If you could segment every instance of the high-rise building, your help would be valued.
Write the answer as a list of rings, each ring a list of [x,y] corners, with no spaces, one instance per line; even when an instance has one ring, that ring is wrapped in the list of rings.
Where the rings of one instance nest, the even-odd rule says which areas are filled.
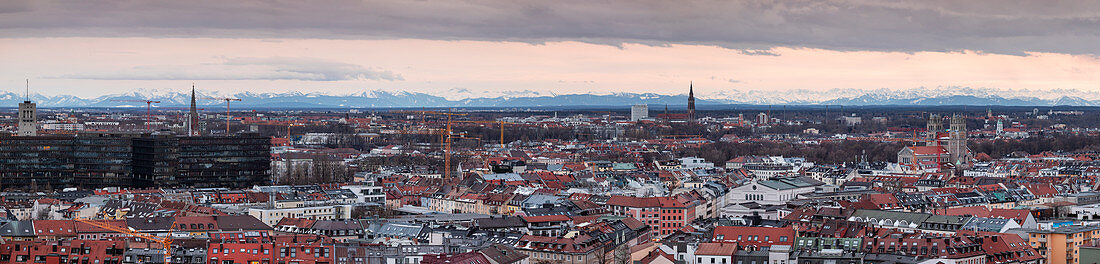
[[[25,101],[19,104],[18,123],[18,136],[37,136],[36,108],[36,104],[31,102],[29,94],[29,78],[26,82],[26,88]]]
[[[631,121],[638,121],[643,119],[647,119],[649,114],[648,105],[644,104],[640,104],[636,105],[631,106]]]
[[[695,108],[695,100],[693,92],[693,84],[689,83],[689,93],[688,102],[687,119],[690,120],[694,120],[696,119]]]
[[[80,133],[75,135],[59,135],[0,137],[0,189],[17,188],[28,188],[28,184],[35,184],[38,188],[89,187],[133,186],[131,170],[131,140],[140,134],[128,133]]]
[[[178,169],[179,159],[179,141],[177,136],[169,134],[156,134],[134,139],[133,144],[133,172],[136,185],[145,186],[175,186],[179,184],[176,178]]]
[[[28,100],[19,104],[18,125],[18,136],[37,136],[36,108],[36,104]]]
[[[199,187],[230,187],[239,188],[270,183],[270,139],[254,134],[245,134],[230,136],[205,136],[191,137],[166,134],[112,133],[86,133],[72,135],[22,136],[0,136],[0,189],[18,188],[27,189],[31,183],[41,189],[71,187],[95,188],[100,187],[169,187],[176,186]]]
[[[178,137],[178,166],[176,180],[180,186],[246,188],[255,185],[270,184],[271,176],[271,138],[249,133],[244,133],[232,136],[210,136]]]
[[[26,86],[25,101],[19,104],[18,115],[18,126],[17,130],[19,136],[37,136],[36,108],[36,104],[31,102],[29,94],[29,78],[26,81]]]

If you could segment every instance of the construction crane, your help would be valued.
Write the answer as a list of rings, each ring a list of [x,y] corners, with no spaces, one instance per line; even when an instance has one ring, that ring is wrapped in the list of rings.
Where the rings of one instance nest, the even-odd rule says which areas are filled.
[[[477,140],[478,143],[476,144],[481,145],[482,139],[479,137],[471,136],[464,134],[459,134],[454,136],[456,137],[454,138],[463,139],[470,139]]]
[[[447,117],[447,121],[445,131],[446,138],[445,143],[445,150],[444,154],[445,162],[445,166],[444,181],[450,180],[451,156],[451,147],[452,139],[454,136],[452,129],[452,116],[465,116],[466,114],[439,112],[437,114],[446,115]]]
[[[605,118],[605,122],[606,122],[610,123],[612,115],[616,114],[615,112],[605,111],[591,111],[595,113],[600,113],[604,114]]]
[[[230,113],[230,102],[233,101],[242,101],[241,99],[235,98],[223,98],[209,97],[205,97],[202,99],[213,100],[221,100],[225,101],[226,105],[226,135],[228,136],[230,133],[230,126],[229,128],[231,118]]]
[[[428,115],[440,115],[447,116],[447,120],[443,129],[436,131],[431,130],[427,131],[403,131],[404,134],[440,134],[440,141],[443,145],[444,149],[444,181],[451,180],[451,158],[452,150],[451,146],[454,138],[469,138],[474,139],[471,137],[467,137],[463,134],[455,134],[452,128],[452,124],[457,122],[470,123],[480,123],[485,122],[494,123],[501,122],[502,128],[501,138],[503,143],[503,128],[504,122],[498,121],[457,121],[453,120],[453,116],[463,116],[468,115],[463,113],[456,113],[432,111],[409,111],[399,110],[390,112],[394,113],[419,114],[423,116]],[[476,139],[480,142],[480,138]]]
[[[152,100],[112,100],[110,101],[117,102],[139,102],[146,103],[147,105],[146,113],[145,117],[146,121],[146,130],[150,130],[150,124],[151,104],[156,103],[161,103],[160,101]]]
[[[504,125],[507,124],[513,124],[509,122],[499,121],[482,121],[462,120],[453,121],[453,122],[460,123],[471,123],[484,124],[488,123],[491,124],[495,124],[499,123],[500,127],[500,146],[503,150],[505,144],[504,139]],[[480,143],[480,138],[479,141]]]
[[[163,253],[165,264],[171,264],[171,249],[172,239],[171,239],[170,231],[168,237],[162,237],[138,232],[128,228],[123,228],[115,226],[95,220],[82,218],[77,218],[76,221],[97,227],[103,229],[128,235],[148,240],[162,245],[164,249]],[[174,219],[170,226],[169,231],[175,228],[175,222]]]
[[[443,130],[439,132],[444,148],[444,181],[450,180],[451,172],[450,170],[451,166],[451,146],[452,140],[456,135],[453,134],[452,128],[453,116],[463,116],[468,115],[463,113],[456,113],[432,111],[391,111],[395,113],[414,113],[424,115],[442,115],[447,116],[447,121]]]
[[[305,124],[289,122],[288,120],[287,127],[287,132],[286,130],[287,139],[290,140],[291,138],[291,127],[300,126],[306,126]]]

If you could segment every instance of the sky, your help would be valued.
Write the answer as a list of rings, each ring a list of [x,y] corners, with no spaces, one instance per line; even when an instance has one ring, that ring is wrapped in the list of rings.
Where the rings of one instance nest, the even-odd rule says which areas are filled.
[[[88,97],[127,92],[184,92],[194,83],[199,90],[227,94],[243,92],[291,92],[347,94],[378,90],[420,92],[453,98],[625,92],[683,94],[691,82],[698,94],[715,96],[736,91],[767,91],[851,89],[926,89],[930,87],[957,87],[1100,92],[1100,6],[1086,1],[867,1],[863,0],[787,1],[748,0],[744,1],[306,1],[50,1],[0,0],[0,90],[22,92],[27,78],[34,93]]]

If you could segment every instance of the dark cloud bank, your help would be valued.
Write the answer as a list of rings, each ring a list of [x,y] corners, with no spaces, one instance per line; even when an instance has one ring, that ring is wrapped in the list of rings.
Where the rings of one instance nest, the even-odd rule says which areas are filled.
[[[764,49],[777,46],[824,48],[837,50],[936,51],[974,50],[993,53],[1020,54],[1027,52],[1048,52],[1082,54],[1098,54],[1100,39],[1100,6],[1091,1],[1001,1],[983,0],[955,1],[737,1],[599,1],[577,0],[547,1],[114,1],[45,1],[15,0],[0,2],[0,35],[10,37],[219,37],[371,39],[404,38],[540,42],[562,40],[574,40],[613,45],[626,42],[662,45],[671,43],[706,44],[746,50],[748,54],[770,55]]]

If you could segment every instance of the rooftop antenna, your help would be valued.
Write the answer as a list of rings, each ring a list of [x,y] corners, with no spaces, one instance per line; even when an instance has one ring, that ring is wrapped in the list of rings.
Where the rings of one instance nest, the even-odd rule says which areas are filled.
[[[26,81],[26,88],[25,95],[26,101],[30,102],[29,91],[29,78],[27,78]]]

